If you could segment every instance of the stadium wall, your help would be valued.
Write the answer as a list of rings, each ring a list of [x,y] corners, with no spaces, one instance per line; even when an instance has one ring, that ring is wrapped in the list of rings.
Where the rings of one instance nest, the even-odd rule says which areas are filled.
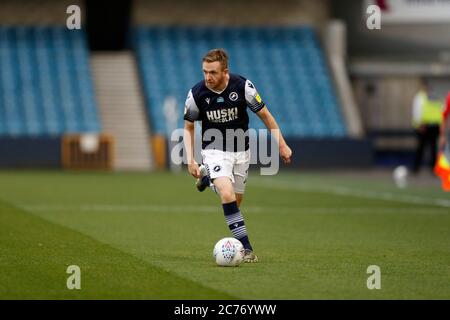
[[[293,159],[290,167],[300,169],[358,169],[369,168],[373,165],[374,161],[373,147],[370,139],[364,139],[342,138],[338,139],[328,138],[314,139],[316,138],[287,138],[286,141],[293,151]]]
[[[2,0],[0,3],[0,24],[5,25],[66,25],[66,20],[69,16],[66,12],[68,6],[73,5],[78,5],[81,9],[81,13],[84,13],[84,0],[41,0],[37,1],[33,0]]]
[[[187,0],[171,0],[167,1],[149,0],[134,0],[133,20],[136,25],[219,25],[227,26],[248,25],[294,25],[305,24],[312,25],[316,27],[323,25],[328,19],[330,14],[329,5],[330,0],[267,0],[263,1],[255,0],[239,1],[241,0],[216,1],[212,6],[211,1],[205,0],[199,0],[195,1]]]
[[[280,168],[289,169],[313,170],[358,169],[369,169],[374,165],[375,155],[371,138],[360,139],[350,138],[319,138],[307,137],[297,138],[287,137],[285,139],[293,153],[291,164],[285,165],[279,157]],[[269,164],[265,165],[272,154],[271,150],[271,137],[267,138],[265,147],[260,157],[260,153],[261,141],[254,140],[255,138],[250,137],[250,143],[251,161],[252,167],[267,167],[272,166]],[[199,164],[203,160],[200,151],[200,146],[196,144],[195,151],[195,158]],[[171,147],[165,149],[165,156],[168,161],[166,164],[166,169],[171,167],[169,162],[172,150]]]
[[[61,168],[61,137],[0,137],[0,168]]]
[[[337,138],[311,138],[305,137],[303,138],[286,138],[287,143],[293,152],[292,160],[291,164],[285,165],[279,158],[280,168],[287,169],[316,170],[367,169],[373,167],[375,153],[374,153],[371,139]],[[270,138],[267,143],[268,156],[270,156]],[[268,167],[265,165],[257,164],[256,167]],[[255,155],[252,153],[252,163],[254,160]],[[268,160],[264,158],[264,162]],[[258,161],[259,164],[263,161]]]

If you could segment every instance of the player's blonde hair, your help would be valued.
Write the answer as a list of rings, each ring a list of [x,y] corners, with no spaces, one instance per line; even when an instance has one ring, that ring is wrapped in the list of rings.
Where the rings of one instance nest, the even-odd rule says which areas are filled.
[[[220,48],[210,50],[203,58],[202,61],[205,62],[212,62],[219,61],[222,67],[222,70],[228,69],[228,55],[225,50]]]

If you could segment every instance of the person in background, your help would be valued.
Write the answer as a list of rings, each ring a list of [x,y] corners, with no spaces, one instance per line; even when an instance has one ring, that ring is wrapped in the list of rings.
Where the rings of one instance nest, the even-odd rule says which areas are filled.
[[[433,170],[437,154],[437,143],[440,131],[440,127],[442,122],[442,114],[443,104],[440,100],[433,96],[428,83],[424,80],[422,80],[421,87],[414,98],[413,105],[413,115],[412,124],[416,131],[417,145],[412,172],[416,175],[420,170],[425,150],[428,146],[430,152],[429,167],[431,171]]]

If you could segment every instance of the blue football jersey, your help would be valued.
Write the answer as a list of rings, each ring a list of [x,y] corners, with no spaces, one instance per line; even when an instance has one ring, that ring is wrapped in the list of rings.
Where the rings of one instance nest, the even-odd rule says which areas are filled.
[[[184,114],[184,120],[192,122],[197,121],[201,121],[202,125],[202,149],[216,148],[225,151],[242,151],[249,149],[248,140],[248,134],[245,134],[243,141],[238,141],[242,134],[240,133],[247,133],[249,121],[247,108],[256,113],[264,107],[264,103],[255,87],[251,81],[239,75],[230,74],[228,85],[222,92],[216,92],[208,88],[204,81],[197,83],[189,92],[186,100]],[[221,141],[217,141],[218,136],[222,137]],[[216,135],[219,131],[221,135]]]

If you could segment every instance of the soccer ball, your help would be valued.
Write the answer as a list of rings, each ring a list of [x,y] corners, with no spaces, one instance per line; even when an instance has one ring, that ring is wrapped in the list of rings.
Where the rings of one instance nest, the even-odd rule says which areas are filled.
[[[393,178],[395,183],[398,188],[406,188],[408,183],[408,174],[409,174],[408,170],[406,166],[401,165],[401,166],[396,167],[394,171],[393,172]]]
[[[222,266],[239,266],[243,262],[244,254],[244,248],[241,242],[234,238],[229,237],[221,239],[217,242],[214,248],[213,252],[213,256],[215,261],[217,265]]]

